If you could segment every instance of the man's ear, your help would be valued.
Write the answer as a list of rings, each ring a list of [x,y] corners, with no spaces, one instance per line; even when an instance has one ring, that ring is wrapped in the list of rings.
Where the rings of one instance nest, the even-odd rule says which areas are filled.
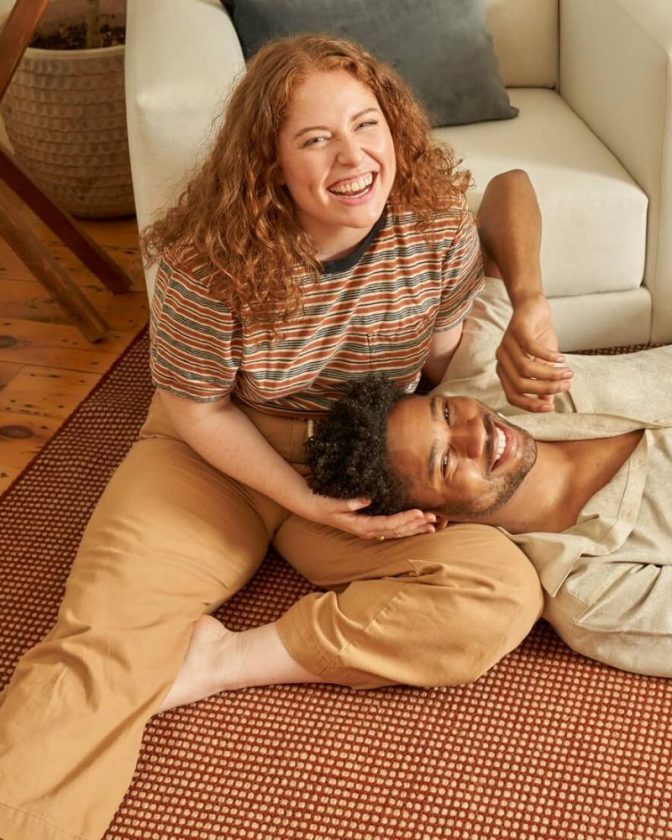
[[[440,511],[435,510],[431,512],[436,516],[435,528],[437,531],[442,530],[449,526],[452,523],[444,513]]]

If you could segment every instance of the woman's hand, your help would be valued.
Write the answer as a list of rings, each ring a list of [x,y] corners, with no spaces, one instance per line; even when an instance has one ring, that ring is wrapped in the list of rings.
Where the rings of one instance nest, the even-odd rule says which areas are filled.
[[[508,400],[511,404],[529,411],[538,412],[552,411],[554,395],[570,389],[572,381],[572,372],[564,363],[564,358],[558,351],[558,341],[552,322],[550,307],[544,295],[539,292],[515,303],[512,317],[496,354],[497,362],[497,372]]]
[[[436,519],[434,514],[415,509],[405,511],[392,515],[368,515],[356,512],[370,505],[370,499],[333,499],[313,493],[307,510],[301,512],[304,517],[365,539],[393,539],[434,532]]]

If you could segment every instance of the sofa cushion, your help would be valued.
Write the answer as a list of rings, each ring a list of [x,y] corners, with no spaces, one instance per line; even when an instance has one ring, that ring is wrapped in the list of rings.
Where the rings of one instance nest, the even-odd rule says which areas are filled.
[[[537,192],[543,218],[542,265],[544,284],[547,294],[552,297],[623,291],[638,288],[643,278],[646,240],[647,196],[612,154],[553,90],[535,89],[510,89],[511,100],[521,111],[517,120],[493,124],[436,129],[434,135],[452,144],[475,178],[476,188],[468,195],[473,210],[477,207],[489,179],[498,173],[513,168],[521,168],[527,171]]]
[[[501,78],[506,87],[543,87],[556,88],[558,83],[559,17],[558,0],[485,0],[488,28],[493,40],[495,54],[497,58]]]
[[[373,54],[389,62],[405,79],[426,107],[435,125],[457,125],[479,121],[509,119],[518,113],[511,106],[499,74],[486,21],[484,0],[426,0],[420,5],[415,0],[260,0],[221,0],[231,15],[247,59],[269,38],[301,32],[329,33],[356,40]]]

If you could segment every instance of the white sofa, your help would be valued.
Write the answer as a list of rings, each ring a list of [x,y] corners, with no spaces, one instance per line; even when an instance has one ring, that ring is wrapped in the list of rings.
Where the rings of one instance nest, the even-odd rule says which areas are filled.
[[[489,23],[504,82],[521,114],[512,120],[437,129],[437,136],[452,143],[473,173],[477,185],[470,199],[475,210],[489,177],[517,166],[529,172],[538,194],[544,220],[542,268],[563,350],[672,340],[672,3],[668,0],[487,0]],[[130,149],[138,220],[141,227],[166,205],[207,148],[214,125],[233,80],[245,70],[241,48],[232,25],[219,0],[128,0],[126,79]],[[147,272],[148,292],[152,291],[154,271]]]

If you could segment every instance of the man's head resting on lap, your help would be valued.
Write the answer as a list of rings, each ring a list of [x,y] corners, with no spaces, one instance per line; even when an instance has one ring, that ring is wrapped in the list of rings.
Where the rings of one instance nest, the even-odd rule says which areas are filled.
[[[352,384],[327,416],[318,423],[315,434],[307,443],[307,463],[311,471],[310,486],[316,493],[339,498],[367,497],[373,502],[365,512],[387,514],[414,507],[439,514],[444,521],[477,521],[493,515],[510,499],[535,463],[537,450],[535,441],[527,432],[509,423],[482,403],[472,398],[408,395],[398,390],[381,375],[373,375]]]

